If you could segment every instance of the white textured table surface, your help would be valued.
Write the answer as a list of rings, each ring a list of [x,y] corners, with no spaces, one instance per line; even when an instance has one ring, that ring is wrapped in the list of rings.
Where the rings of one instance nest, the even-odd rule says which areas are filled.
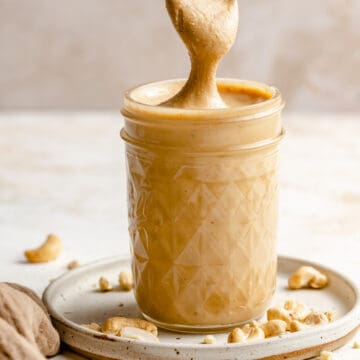
[[[18,282],[33,288],[40,294],[51,279],[66,271],[66,265],[70,260],[77,259],[84,263],[100,258],[129,252],[127,229],[126,192],[124,149],[119,137],[122,121],[119,114],[109,113],[0,113],[0,281]],[[349,275],[360,285],[360,116],[334,116],[292,115],[284,114],[284,124],[289,134],[282,146],[279,253],[311,259],[333,267]],[[27,265],[23,257],[24,249],[38,245],[49,232],[55,232],[65,241],[65,252],[56,262],[45,265]],[[351,349],[350,345],[336,352],[336,359],[352,360],[360,358],[360,350]],[[66,352],[57,359],[81,359],[76,355]]]

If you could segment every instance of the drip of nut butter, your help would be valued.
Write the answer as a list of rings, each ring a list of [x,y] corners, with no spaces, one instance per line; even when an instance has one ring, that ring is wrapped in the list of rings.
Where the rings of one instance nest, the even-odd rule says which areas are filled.
[[[235,41],[238,25],[238,7],[237,0],[166,0],[167,9],[174,25],[178,33],[187,47],[191,62],[191,71],[188,79],[183,88],[174,96],[160,105],[173,107],[199,109],[226,108],[227,106],[219,94],[216,83],[216,74],[217,68],[221,60],[230,49]]]

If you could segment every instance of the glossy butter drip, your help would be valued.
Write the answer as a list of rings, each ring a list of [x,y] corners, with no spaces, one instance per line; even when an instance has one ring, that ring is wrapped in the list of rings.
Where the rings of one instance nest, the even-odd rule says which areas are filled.
[[[238,9],[237,0],[166,0],[167,9],[174,25],[178,33],[187,47],[191,62],[191,71],[188,80],[182,89],[174,96],[160,105],[183,108],[201,109],[222,108],[228,107],[219,94],[216,83],[216,74],[217,68],[221,60],[233,45],[236,37],[238,25]]]

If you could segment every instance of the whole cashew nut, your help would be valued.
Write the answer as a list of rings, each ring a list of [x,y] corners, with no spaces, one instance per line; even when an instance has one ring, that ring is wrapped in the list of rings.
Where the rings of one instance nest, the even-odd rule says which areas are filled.
[[[328,284],[328,280],[325,274],[323,274],[314,268],[309,266],[302,266],[289,278],[288,283],[289,288],[291,289],[312,288],[317,289],[324,288]]]
[[[52,261],[56,259],[61,254],[62,250],[62,241],[56,235],[50,234],[47,238],[45,242],[39,247],[37,249],[27,250],[24,253],[27,259],[31,263],[42,263]]]

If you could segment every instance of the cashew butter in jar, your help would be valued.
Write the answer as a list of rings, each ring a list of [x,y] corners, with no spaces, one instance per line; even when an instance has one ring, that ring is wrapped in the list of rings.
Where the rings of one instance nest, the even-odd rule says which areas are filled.
[[[208,58],[200,56],[201,48],[191,55],[192,71],[188,80],[171,80],[139,86],[126,92],[122,112],[126,122],[121,135],[126,144],[129,228],[131,242],[135,297],[144,317],[161,327],[176,331],[193,332],[220,331],[260,317],[269,305],[275,290],[277,265],[276,240],[278,209],[278,147],[283,135],[281,123],[282,97],[277,88],[253,81],[215,78],[216,64],[207,64],[202,68],[193,64]],[[188,16],[196,16],[197,9],[180,8],[186,0],[168,0],[167,5],[174,24],[180,19],[184,30]],[[209,10],[211,19],[220,8],[223,2],[232,13],[222,19],[224,23],[237,19],[237,1],[212,0],[204,3],[217,5]],[[208,74],[195,73],[208,68]],[[206,32],[211,34],[211,27]]]

